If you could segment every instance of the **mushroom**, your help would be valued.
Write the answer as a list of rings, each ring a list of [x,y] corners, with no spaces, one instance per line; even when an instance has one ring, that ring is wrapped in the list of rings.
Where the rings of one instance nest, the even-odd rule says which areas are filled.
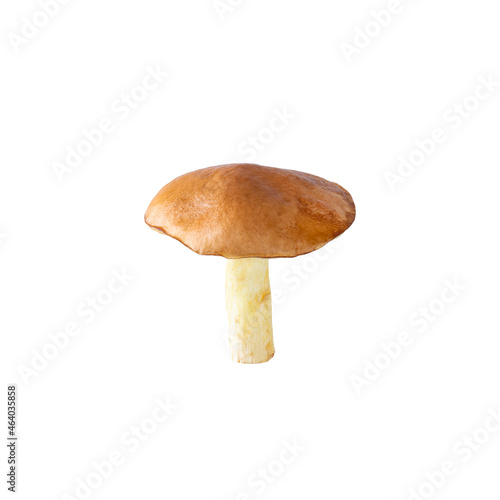
[[[268,259],[297,256],[317,250],[349,228],[355,217],[355,206],[349,193],[337,184],[313,175],[297,171],[267,167],[254,164],[229,164],[197,170],[178,177],[162,188],[150,204],[145,215],[145,222],[153,229],[173,237],[200,255],[224,256],[227,260],[226,277],[226,306],[229,322],[229,347],[232,360],[241,363],[261,363],[270,360],[275,353],[272,325],[272,311]]]

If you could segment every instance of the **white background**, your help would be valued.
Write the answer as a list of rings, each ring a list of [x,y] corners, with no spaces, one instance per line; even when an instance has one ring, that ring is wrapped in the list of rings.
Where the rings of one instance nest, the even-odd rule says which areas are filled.
[[[500,408],[498,340],[498,195],[500,86],[481,102],[469,98],[470,117],[453,120],[453,106],[474,95],[481,78],[500,82],[498,7],[495,1],[403,1],[385,28],[371,23],[368,43],[359,32],[388,2],[247,0],[218,13],[210,1],[70,1],[20,45],[23,26],[41,10],[34,0],[2,2],[1,30],[0,271],[3,402],[8,383],[18,384],[18,499],[80,498],[74,488],[115,450],[123,454],[124,462],[91,493],[91,498],[123,498],[235,500],[254,499],[406,499],[421,487],[422,498],[491,500],[499,497],[500,434],[487,416]],[[252,367],[230,362],[225,341],[224,258],[200,257],[172,239],[151,231],[142,220],[151,198],[166,183],[185,172],[216,164],[250,161],[244,141],[259,133],[268,140],[252,161],[265,165],[306,171],[339,183],[351,193],[357,205],[357,220],[343,236],[320,252],[292,260],[271,260],[276,355],[270,362]],[[441,128],[448,138],[392,190],[386,177],[416,148],[415,140],[430,138],[435,128]],[[157,397],[168,397],[178,408],[133,453],[120,437],[153,414]],[[81,163],[58,179],[53,167],[106,117],[115,126]],[[134,277],[91,322],[76,311],[88,298],[103,293],[115,270]],[[35,375],[21,377],[21,371],[73,320],[82,331]],[[426,475],[437,470],[448,460],[456,466],[441,488],[425,489]],[[170,72],[147,96],[135,87],[143,81],[148,67]],[[393,341],[404,331],[413,340],[389,363],[380,344]],[[264,131],[277,109],[294,116],[271,140]],[[126,118],[115,102],[132,91],[142,99]],[[386,365],[357,391],[354,382],[374,360]],[[465,288],[449,305],[439,301],[447,279]],[[277,463],[287,440],[303,450],[287,465]],[[275,475],[265,488],[251,485],[253,475],[270,466]],[[484,443],[468,457],[461,439],[473,434]],[[423,322],[418,309],[430,305],[440,313]],[[359,43],[349,64],[345,44]],[[2,471],[6,471],[6,448],[2,447]],[[480,431],[487,421],[491,432]]]

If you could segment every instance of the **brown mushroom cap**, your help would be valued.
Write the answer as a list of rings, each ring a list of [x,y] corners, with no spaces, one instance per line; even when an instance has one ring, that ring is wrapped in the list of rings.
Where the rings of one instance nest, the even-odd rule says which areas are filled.
[[[355,216],[355,205],[349,193],[337,184],[313,175],[297,171],[266,167],[254,164],[230,164],[201,169],[178,177],[162,188],[149,205],[144,219],[149,226],[178,240],[198,254],[223,256],[227,258],[243,258],[256,257],[265,258],[292,257],[311,252],[321,247],[345,231],[353,223]]]

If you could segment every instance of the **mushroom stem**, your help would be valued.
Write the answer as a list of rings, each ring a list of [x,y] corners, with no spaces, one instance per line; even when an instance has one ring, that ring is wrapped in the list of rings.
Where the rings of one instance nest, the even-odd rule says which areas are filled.
[[[273,357],[275,352],[273,340],[271,293],[269,281],[269,270],[268,259],[262,258],[245,258],[241,259],[228,259],[226,271],[226,306],[229,322],[229,347],[232,360],[241,363],[260,363],[268,361]]]

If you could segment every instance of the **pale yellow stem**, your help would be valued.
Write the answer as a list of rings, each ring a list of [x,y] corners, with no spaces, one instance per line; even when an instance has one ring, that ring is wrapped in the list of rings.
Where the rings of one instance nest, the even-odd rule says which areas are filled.
[[[273,340],[271,294],[269,280],[268,259],[250,258],[243,259],[228,259],[226,271],[226,306],[229,322],[229,347],[232,360],[241,363],[261,363],[270,360],[275,353]]]

